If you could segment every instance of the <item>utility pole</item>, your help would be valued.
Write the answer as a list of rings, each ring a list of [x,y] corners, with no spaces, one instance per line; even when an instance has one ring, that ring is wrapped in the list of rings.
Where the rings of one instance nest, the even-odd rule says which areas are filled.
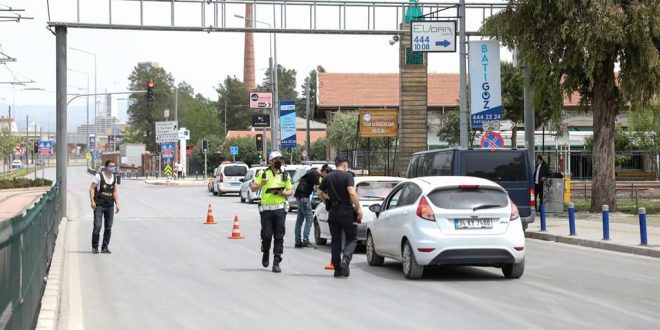
[[[56,181],[59,185],[60,211],[60,216],[65,217],[68,215],[67,208],[67,148],[68,143],[67,138],[67,42],[67,27],[59,25],[55,26],[56,40],[56,126],[56,136],[57,146],[56,150],[57,154],[56,159]]]
[[[305,157],[307,161],[311,155],[310,144],[311,144],[310,137],[310,85],[310,81],[309,76],[306,80],[306,157]]]
[[[226,137],[227,135],[227,102],[225,99],[224,104],[224,131]]]
[[[469,148],[469,110],[467,106],[466,60],[466,35],[465,31],[466,27],[465,17],[465,0],[459,0],[459,18],[460,22],[459,35],[459,61],[460,83],[460,107],[459,116],[460,138],[460,147],[465,148]]]
[[[279,151],[280,147],[280,132],[279,121],[280,113],[279,108],[278,85],[278,75],[277,52],[277,45],[276,38],[277,34],[273,32],[273,47],[274,51],[273,58],[273,109],[274,115],[271,121],[272,123],[272,130],[274,133],[274,137],[272,142],[273,146],[273,151]],[[274,2],[273,5],[273,28],[276,28],[276,7]]]

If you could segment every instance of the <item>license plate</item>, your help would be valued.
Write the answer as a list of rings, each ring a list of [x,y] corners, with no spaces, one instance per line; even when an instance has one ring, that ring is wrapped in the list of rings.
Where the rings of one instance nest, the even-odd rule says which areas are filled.
[[[455,229],[485,229],[492,228],[492,219],[485,218],[483,219],[454,219]]]

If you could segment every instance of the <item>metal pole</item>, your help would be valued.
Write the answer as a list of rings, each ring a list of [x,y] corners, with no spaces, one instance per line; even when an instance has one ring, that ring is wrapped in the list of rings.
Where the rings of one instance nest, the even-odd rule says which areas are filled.
[[[275,103],[274,101],[272,105],[271,103],[271,110],[270,108],[271,116],[271,128],[270,126],[271,134],[271,150],[274,150],[275,142]],[[271,92],[274,97],[275,93],[275,86],[273,82],[274,78],[273,62],[272,53],[270,59],[269,57],[270,76]],[[265,161],[266,157],[266,155],[264,158]],[[266,151],[265,155],[268,152]],[[266,139],[265,137],[264,135],[264,139]]]
[[[277,34],[273,32],[273,64],[273,97],[274,101],[273,103],[274,115],[272,119],[272,129],[274,133],[273,135],[274,137],[272,142],[273,146],[273,151],[279,151],[280,147],[279,138],[280,140],[280,131],[279,119],[280,113],[279,109],[278,84],[278,75],[277,52],[277,43],[276,38]],[[276,28],[276,7],[274,2],[273,5],[273,28]]]
[[[224,104],[224,126],[225,136],[227,136],[227,102],[225,99]]]
[[[311,155],[311,153],[310,126],[310,82],[309,78],[307,78],[306,85],[306,156],[307,154],[306,159],[307,161]]]
[[[460,91],[460,110],[459,114],[460,122],[460,146],[463,148],[469,148],[469,143],[468,139],[469,133],[469,114],[467,106],[467,91],[466,72],[467,74],[466,65],[466,35],[465,31],[466,27],[465,16],[465,0],[459,0],[459,18],[460,22],[459,41],[459,45],[460,49],[459,53]]]
[[[610,239],[609,222],[609,206],[607,205],[602,205],[602,213],[603,233],[603,240],[608,240]]]
[[[207,151],[205,148],[204,153],[204,181],[208,180],[207,179]]]
[[[576,236],[575,218],[575,214],[574,203],[573,204],[572,202],[568,204],[569,228],[569,232],[570,236]]]
[[[67,143],[67,64],[67,27],[59,25],[55,27],[56,35],[56,131],[57,151],[56,164],[56,180],[59,184],[60,194],[59,193],[60,203],[60,214],[63,218],[67,216]]]
[[[648,245],[647,229],[646,214],[646,209],[643,207],[639,208],[638,209],[639,218],[640,230],[640,245],[644,246]]]
[[[533,163],[534,158],[535,144],[534,138],[535,122],[534,110],[532,106],[532,99],[533,95],[531,89],[529,85],[531,72],[525,65],[524,72],[524,114],[525,136],[525,142],[528,154],[530,161],[531,170],[533,171],[534,161]]]
[[[29,142],[29,117],[30,116],[26,115],[26,137],[25,148],[27,148],[23,150],[25,150],[25,157],[26,165],[29,169],[29,154],[27,150],[27,149]]]

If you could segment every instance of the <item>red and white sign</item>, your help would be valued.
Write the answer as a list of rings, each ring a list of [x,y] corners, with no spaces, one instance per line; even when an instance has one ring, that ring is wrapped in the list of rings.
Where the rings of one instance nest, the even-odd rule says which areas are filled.
[[[250,95],[250,108],[255,109],[267,109],[272,108],[273,101],[273,97],[271,92],[251,92]]]
[[[17,145],[14,149],[14,154],[17,156],[21,156],[25,154],[25,148],[23,146],[19,145]]]
[[[504,141],[502,137],[499,133],[495,132],[486,132],[481,139],[481,147],[483,148],[487,148],[492,151],[496,149],[503,148],[504,146]]]

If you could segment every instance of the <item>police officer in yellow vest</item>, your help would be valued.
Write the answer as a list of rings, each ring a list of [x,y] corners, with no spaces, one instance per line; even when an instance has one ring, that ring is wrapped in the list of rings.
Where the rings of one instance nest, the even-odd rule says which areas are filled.
[[[285,205],[288,196],[292,195],[292,179],[282,169],[283,163],[282,154],[277,151],[272,151],[268,158],[270,165],[267,169],[259,171],[256,176],[251,188],[254,193],[261,188],[261,201],[259,207],[261,222],[262,263],[263,267],[269,267],[269,255],[271,243],[274,235],[273,262],[272,272],[281,273],[280,264],[282,259],[286,212]]]

